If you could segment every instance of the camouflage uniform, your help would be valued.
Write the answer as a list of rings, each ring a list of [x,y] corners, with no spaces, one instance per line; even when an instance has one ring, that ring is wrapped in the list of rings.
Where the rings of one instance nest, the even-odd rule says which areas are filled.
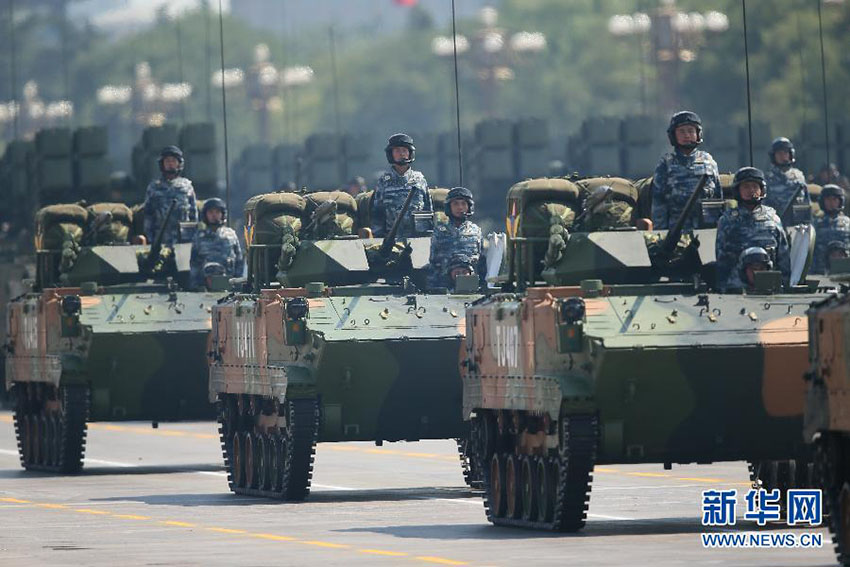
[[[703,190],[701,197],[705,199],[720,198],[722,194],[717,164],[708,152],[697,149],[686,155],[678,150],[664,154],[655,170],[652,187],[652,219],[655,229],[669,229],[676,221],[703,174],[710,176]],[[698,228],[700,213],[699,207],[694,207],[692,213],[685,223],[684,228]]]
[[[201,287],[204,283],[203,269],[205,264],[212,262],[221,264],[226,269],[226,275],[233,277],[238,277],[242,275],[244,266],[243,254],[236,234],[234,230],[224,225],[217,228],[211,227],[205,227],[197,231],[192,243],[190,262],[190,285],[194,288]]]
[[[836,214],[826,214],[814,220],[814,227],[816,232],[815,241],[815,247],[813,255],[812,273],[821,274],[825,273],[827,254],[827,249],[829,242],[838,241],[850,244],[850,218],[841,211]]]
[[[717,285],[723,291],[730,289],[742,289],[744,286],[740,279],[738,262],[742,251],[751,247],[761,247],[768,251],[777,267],[782,273],[786,281],[790,276],[790,250],[787,238],[780,219],[773,208],[764,205],[760,205],[751,211],[745,207],[725,211],[718,222],[715,249],[717,264]]]
[[[371,222],[372,236],[379,237],[385,236],[391,229],[398,215],[411,188],[416,191],[408,209],[407,217],[401,223],[397,236],[402,237],[412,236],[415,232],[412,213],[417,212],[433,212],[433,207],[431,198],[427,188],[427,182],[423,174],[412,169],[408,169],[404,174],[400,174],[392,167],[380,177],[372,199]]]
[[[772,165],[766,173],[765,178],[767,189],[767,195],[764,201],[765,204],[779,211],[786,205],[792,194],[796,191],[798,186],[802,185],[802,190],[795,200],[796,204],[810,204],[810,198],[804,176],[800,170],[789,166],[781,167],[783,166]]]
[[[191,180],[179,176],[171,180],[161,179],[150,183],[147,188],[144,206],[144,232],[150,243],[154,240],[158,232],[173,199],[178,200],[163,238],[163,245],[170,246],[179,242],[179,222],[198,222],[198,213],[195,195]]]
[[[431,240],[430,261],[430,268],[428,276],[428,287],[451,287],[449,280],[449,262],[453,257],[463,255],[472,261],[473,266],[477,266],[480,260],[482,251],[482,233],[480,227],[471,221],[466,220],[458,226],[453,222],[437,224]]]

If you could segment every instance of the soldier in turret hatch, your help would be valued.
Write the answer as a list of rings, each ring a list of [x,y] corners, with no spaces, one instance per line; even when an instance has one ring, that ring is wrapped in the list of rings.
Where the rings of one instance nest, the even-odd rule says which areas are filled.
[[[448,192],[444,206],[449,222],[437,224],[431,240],[430,265],[428,280],[429,287],[453,287],[454,278],[450,276],[449,263],[452,258],[462,256],[468,259],[474,268],[480,261],[483,246],[481,228],[469,219],[474,213],[474,200],[471,191],[464,187],[455,187]]]
[[[845,201],[845,192],[840,186],[833,184],[827,184],[823,188],[818,198],[820,207],[824,214],[815,220],[814,224],[815,232],[815,246],[812,265],[812,273],[823,274],[827,268],[828,244],[835,241],[850,244],[850,218],[844,213]]]
[[[701,199],[721,198],[722,194],[717,164],[709,153],[696,148],[703,142],[701,118],[695,113],[690,111],[680,111],[673,115],[667,130],[668,140],[675,150],[664,155],[659,162],[654,173],[652,185],[652,221],[655,229],[670,229],[684,210],[686,203],[704,174],[709,176],[700,196]],[[684,228],[698,228],[701,209],[697,206],[685,222]]]
[[[769,154],[771,165],[765,174],[768,193],[764,203],[781,212],[790,200],[792,196],[799,188],[799,192],[794,203],[810,205],[810,199],[805,178],[801,171],[793,166],[795,162],[796,154],[794,146],[788,138],[780,137],[773,140]],[[792,215],[786,213],[782,223],[789,224]]]
[[[238,277],[242,275],[244,267],[243,256],[238,238],[234,230],[225,226],[227,211],[225,203],[220,198],[211,198],[204,202],[202,213],[204,227],[196,232],[192,244],[190,260],[190,286],[194,289],[203,286],[213,264],[220,265],[224,275],[232,277]]]
[[[733,194],[738,203],[738,208],[725,210],[718,223],[715,248],[717,286],[722,291],[733,289],[743,289],[744,285],[736,268],[742,252],[751,247],[761,247],[768,253],[773,264],[782,272],[786,284],[790,276],[790,251],[788,241],[780,219],[773,208],[762,204],[767,192],[763,171],[753,167],[743,167],[736,172],[733,183]]]
[[[402,238],[412,236],[416,233],[412,213],[421,212],[431,212],[433,207],[426,179],[422,173],[411,168],[411,164],[415,161],[415,147],[410,136],[402,132],[390,137],[384,151],[391,167],[378,179],[377,186],[371,201],[371,228],[373,237],[383,237],[390,231],[402,208],[409,191],[415,192],[404,219],[402,220],[397,236]]]
[[[191,180],[181,176],[184,166],[183,152],[176,146],[168,146],[162,149],[158,162],[161,178],[150,183],[147,188],[144,204],[144,231],[149,243],[153,242],[163,223],[172,201],[176,199],[176,205],[167,225],[162,242],[164,246],[172,246],[180,241],[179,222],[198,222],[198,213],[195,194]]]

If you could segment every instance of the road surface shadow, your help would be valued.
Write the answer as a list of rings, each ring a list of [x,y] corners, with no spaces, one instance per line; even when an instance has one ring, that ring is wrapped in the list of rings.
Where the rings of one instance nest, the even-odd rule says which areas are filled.
[[[105,502],[117,501],[130,502],[138,502],[150,505],[183,506],[239,506],[263,504],[278,505],[301,505],[336,504],[354,502],[383,502],[446,499],[460,500],[469,498],[474,502],[479,496],[472,491],[459,487],[428,487],[422,488],[347,490],[313,490],[305,502],[286,502],[276,499],[236,495],[229,492],[206,494],[161,494],[128,496],[94,499]],[[222,489],[226,491],[226,484],[222,477]]]
[[[208,472],[224,472],[224,467],[220,465],[206,464],[187,464],[185,465],[152,465],[130,466],[123,467],[119,466],[101,466],[85,467],[78,473],[66,475],[37,471],[27,471],[23,469],[14,469],[0,470],[0,479],[44,478],[58,476],[73,476],[132,475],[173,474]],[[222,474],[222,479],[226,478]]]
[[[499,527],[487,523],[482,512],[482,524],[445,524],[361,527],[333,530],[340,532],[373,533],[402,538],[442,540],[520,539],[525,540],[563,538],[579,538],[695,534],[706,532],[750,532],[754,531],[795,530],[783,522],[772,524],[759,528],[753,523],[742,524],[739,529],[716,530],[702,526],[699,518],[682,517],[630,520],[589,520],[585,528],[575,533],[556,533],[518,528]]]

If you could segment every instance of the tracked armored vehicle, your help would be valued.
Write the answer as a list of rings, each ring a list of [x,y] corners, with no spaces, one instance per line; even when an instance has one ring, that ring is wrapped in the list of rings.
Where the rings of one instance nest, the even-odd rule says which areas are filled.
[[[531,180],[514,186],[508,194],[508,291],[479,300],[466,311],[467,335],[461,357],[464,419],[471,423],[471,459],[483,470],[486,515],[493,524],[559,531],[576,531],[585,525],[594,465],[616,463],[698,463],[745,460],[755,463],[755,476],[763,478],[768,467],[784,472],[772,481],[782,488],[799,482],[788,466],[781,470],[776,463],[800,463],[799,471],[806,468],[810,455],[800,435],[804,395],[803,375],[807,366],[807,306],[820,296],[815,285],[798,285],[780,291],[777,272],[758,273],[755,292],[735,295],[714,293],[715,228],[703,228],[683,235],[680,222],[668,232],[639,231],[633,228],[606,232],[529,231],[528,213],[571,205],[581,199],[582,187],[567,180]],[[720,203],[703,202],[703,219],[715,217]],[[564,224],[556,217],[551,226]]]
[[[72,474],[82,467],[87,421],[138,420],[160,421],[213,418],[214,412],[207,399],[206,352],[212,306],[224,293],[187,292],[190,244],[177,244],[171,250],[161,247],[161,237],[150,245],[129,245],[132,234],[132,212],[121,203],[104,203],[84,208],[78,205],[52,205],[41,210],[37,217],[36,279],[31,290],[12,300],[8,307],[6,350],[6,386],[15,398],[14,423],[22,465],[28,469]]]
[[[850,332],[847,327],[850,320],[850,296],[845,286],[841,293],[812,306],[809,312],[810,346],[810,369],[806,375],[807,383],[804,428],[804,439],[813,444],[815,451],[815,486],[822,489],[822,501],[839,563],[845,566],[850,565],[850,405],[847,401],[850,390],[850,369],[847,362],[847,355],[850,350]]]
[[[234,293],[214,307],[210,367],[210,399],[218,403],[221,440],[231,491],[286,500],[303,500],[309,493],[315,444],[320,441],[385,441],[460,438],[464,435],[458,355],[465,332],[464,308],[479,297],[476,280],[465,292],[447,294],[446,289],[424,294],[430,247],[428,233],[393,244],[391,233],[385,240],[355,237],[357,206],[344,193],[262,195],[247,202],[245,209],[249,238],[249,280],[245,292]],[[332,199],[337,205],[337,216],[333,237],[315,238],[310,201],[319,208]]]

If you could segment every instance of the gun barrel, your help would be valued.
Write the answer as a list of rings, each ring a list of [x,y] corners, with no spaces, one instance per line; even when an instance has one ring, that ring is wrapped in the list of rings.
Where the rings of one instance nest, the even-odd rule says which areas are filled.
[[[705,186],[709,177],[704,173],[694,190],[690,196],[684,208],[673,226],[668,232],[660,249],[667,255],[671,254],[680,238],[686,221]]]
[[[151,246],[149,254],[147,259],[146,266],[147,271],[151,271],[158,260],[161,253],[162,243],[171,217],[177,204],[177,200],[173,199],[170,204],[162,223],[158,231],[154,241]]]
[[[401,223],[408,210],[416,189],[416,186],[410,188],[410,189],[401,209],[398,214],[390,231],[384,238],[381,248],[382,254],[386,255],[395,243],[398,230],[400,229]]]

